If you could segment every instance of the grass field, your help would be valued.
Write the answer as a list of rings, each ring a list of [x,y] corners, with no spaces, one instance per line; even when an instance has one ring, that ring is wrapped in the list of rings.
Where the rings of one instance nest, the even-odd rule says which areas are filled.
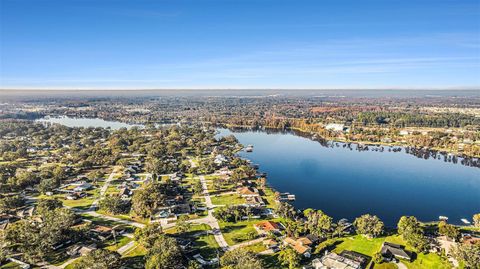
[[[115,251],[132,241],[133,239],[123,236],[121,237],[117,237],[117,242],[115,245],[115,241],[112,239],[107,242],[106,243],[107,246],[104,246],[104,248],[112,251]]]
[[[216,205],[236,205],[243,204],[245,203],[245,199],[241,197],[237,194],[227,194],[229,195],[213,196],[211,197],[212,203]]]
[[[369,239],[363,236],[359,235],[354,236],[340,239],[342,242],[336,246],[335,251],[336,253],[340,253],[344,250],[349,250],[357,252],[372,257],[375,253],[379,251],[385,238],[379,238]]]
[[[257,253],[261,252],[266,250],[266,248],[262,242],[260,242],[255,244],[243,247],[243,249],[251,251]]]
[[[369,239],[363,236],[358,235],[340,239],[342,242],[335,247],[334,252],[339,253],[345,250],[355,251],[371,257],[380,250],[382,245],[385,241],[402,245],[407,246],[406,249],[412,251],[414,249],[409,248],[402,238],[398,235]],[[443,259],[438,255],[433,253],[427,254],[418,253],[416,258],[413,262],[401,261],[410,269],[433,268],[445,269],[452,268],[449,262]],[[375,268],[395,268],[390,264],[385,264],[375,265]]]
[[[234,245],[246,241],[251,240],[247,238],[247,234],[251,232],[257,233],[253,226],[254,224],[258,222],[258,220],[248,220],[246,221],[240,221],[236,223],[224,222],[219,222],[221,230],[223,234],[225,239],[229,245]]]

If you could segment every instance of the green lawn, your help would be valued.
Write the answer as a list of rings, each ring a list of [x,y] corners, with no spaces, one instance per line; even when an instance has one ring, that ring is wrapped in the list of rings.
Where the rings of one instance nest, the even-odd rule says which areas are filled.
[[[260,242],[255,244],[243,247],[243,249],[251,251],[255,253],[258,253],[266,250],[266,248],[263,243],[264,242]]]
[[[407,250],[413,251],[404,241],[399,235],[369,239],[363,236],[358,235],[341,239],[341,243],[337,245],[334,251],[338,254],[344,250],[349,250],[358,252],[367,255],[371,257],[380,250],[383,243],[385,241],[406,246]],[[433,253],[427,254],[419,253],[413,262],[401,261],[410,269],[433,268],[445,269],[452,268],[448,261],[444,260],[438,255]],[[385,264],[375,265],[375,268],[392,268],[390,264]]]
[[[147,250],[141,245],[137,244],[137,245],[128,251],[127,251],[123,257],[135,257],[139,256],[143,257],[147,252]]]
[[[198,249],[202,256],[208,259],[216,258],[219,247],[212,233],[206,234],[198,235],[198,232],[205,231],[211,231],[211,227],[205,224],[198,225],[192,225],[190,231],[182,235],[183,236],[192,240],[194,248]],[[176,228],[172,227],[163,231],[168,234],[173,234],[177,233]]]
[[[207,235],[203,235],[199,236],[195,239],[194,244],[195,248],[197,248],[202,256],[207,259],[211,259],[217,257],[217,252],[219,248],[219,246],[214,237],[211,233]]]
[[[216,196],[211,196],[212,203],[216,205],[234,205],[243,204],[245,203],[245,199],[237,194],[230,194],[226,195]]]
[[[379,238],[369,239],[363,236],[359,235],[348,237],[340,239],[342,242],[338,244],[334,251],[337,253],[341,253],[344,250],[349,250],[364,254],[371,257],[380,250],[385,238]]]
[[[107,246],[104,248],[113,251],[115,251],[132,241],[134,239],[128,238],[130,237],[120,236],[122,237],[117,237],[117,242],[115,245],[115,241],[112,239],[107,242],[106,243]]]
[[[278,253],[274,253],[276,254],[262,255],[259,256],[262,260],[265,267],[265,268],[280,269],[289,268],[285,266],[281,264],[281,263],[278,259]]]
[[[22,268],[19,265],[13,262],[9,262],[0,266],[0,269],[17,269]]]
[[[395,269],[398,267],[395,264],[391,263],[383,263],[381,264],[375,264],[374,269]]]
[[[220,228],[223,234],[225,239],[229,245],[234,245],[246,241],[251,240],[247,238],[247,234],[250,232],[256,233],[256,230],[252,226],[260,220],[248,220],[246,221],[240,221],[236,223],[224,222],[219,222]]]
[[[265,195],[263,197],[266,202],[266,206],[269,208],[275,208],[276,204],[275,200],[274,191],[270,188],[266,187],[263,191]]]
[[[72,200],[62,199],[63,205],[65,206],[82,209],[88,209],[92,204],[95,200],[95,198],[91,196],[88,196],[88,197],[81,199],[76,200]]]

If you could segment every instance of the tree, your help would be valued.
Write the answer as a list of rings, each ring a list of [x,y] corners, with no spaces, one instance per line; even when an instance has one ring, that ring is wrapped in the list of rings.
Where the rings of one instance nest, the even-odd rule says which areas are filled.
[[[399,221],[397,225],[398,231],[398,233],[402,235],[423,232],[420,222],[413,216],[402,216]]]
[[[73,269],[98,269],[117,268],[121,268],[122,264],[121,255],[116,252],[105,249],[97,249],[93,250],[79,260],[79,262],[73,264]]]
[[[420,222],[413,216],[402,216],[399,221],[397,226],[398,228],[398,233],[401,234],[403,239],[409,244],[417,250],[423,252],[427,252],[429,244],[427,239],[424,235],[424,231],[422,226]]]
[[[47,214],[47,212],[54,210],[58,208],[61,208],[63,205],[61,201],[55,198],[56,199],[40,199],[38,200],[36,210],[39,215],[43,216]]]
[[[37,262],[42,260],[53,251],[53,246],[61,242],[67,241],[75,236],[75,232],[70,227],[74,224],[75,216],[69,209],[63,208],[57,208],[53,210],[43,212],[39,221],[37,218],[25,219],[15,222],[8,226],[5,232],[5,241],[10,246],[14,246],[18,251],[23,253],[26,260],[30,262]]]
[[[22,197],[18,195],[14,195],[12,196],[8,196],[1,199],[0,200],[0,213],[7,213],[18,208],[23,206],[25,203],[25,199]]]
[[[195,182],[193,186],[193,190],[194,194],[198,195],[202,195],[203,193],[203,188],[202,184],[199,180]]]
[[[201,269],[203,268],[198,262],[194,260],[190,260],[188,264],[188,267],[186,268],[191,269]]]
[[[283,202],[279,202],[278,204],[277,202],[276,210],[277,214],[284,218],[293,219],[295,218],[296,214],[295,208],[290,204],[288,203]]]
[[[38,183],[38,177],[31,171],[24,169],[17,169],[15,176],[13,179],[14,181],[14,186],[15,184],[17,188],[23,188],[27,187],[32,186]]]
[[[383,257],[381,253],[380,252],[376,252],[373,256],[373,261],[377,264],[379,264],[383,262]]]
[[[164,235],[160,235],[155,241],[151,248],[147,251],[145,269],[166,269],[181,268],[182,266],[183,258],[180,247],[178,245],[175,239],[168,237]]]
[[[7,245],[4,238],[3,233],[0,233],[0,264],[2,264],[10,253],[9,248],[8,250]]]
[[[263,189],[265,188],[266,184],[266,178],[262,177],[258,179],[257,182],[259,187]]]
[[[476,213],[478,214],[473,215],[473,220],[475,228],[476,227],[480,227],[480,213]]]
[[[220,260],[220,264],[222,268],[237,269],[260,269],[264,268],[262,261],[258,258],[256,254],[250,251],[240,248],[236,248],[238,249],[228,251],[222,256]]]
[[[382,234],[384,230],[384,224],[377,216],[373,215],[365,214],[355,219],[354,224],[355,227],[357,231],[357,233],[368,236],[369,237],[375,237]]]
[[[129,202],[127,201],[122,200],[118,195],[110,195],[99,201],[99,208],[111,214],[117,214],[128,213],[129,209]]]
[[[122,265],[122,261],[121,256],[117,252],[105,249],[95,249],[90,252],[84,257],[79,260],[79,262],[73,264],[73,268],[78,269],[94,269],[115,268],[120,268]]]
[[[148,224],[147,224],[143,229],[139,228],[136,229],[134,234],[135,238],[136,241],[143,245],[147,249],[152,247],[157,238],[163,234],[163,230],[161,224],[157,222],[152,222]]]
[[[140,189],[134,192],[132,199],[132,210],[138,215],[145,218],[153,215],[154,210],[160,206],[164,203],[166,198],[163,184],[156,182],[152,182],[147,184]]]
[[[179,217],[176,223],[176,228],[178,233],[183,234],[191,230],[191,225],[188,221],[187,223],[188,217],[187,215],[183,215]]]
[[[304,209],[304,214],[307,218],[306,225],[307,229],[309,229],[311,233],[320,237],[326,237],[332,234],[333,219],[320,210],[306,209],[305,211]]]
[[[246,238],[249,240],[253,240],[253,239],[257,238],[258,234],[258,233],[254,231],[251,231],[246,234]]]
[[[480,269],[480,245],[478,244],[471,245],[467,244],[458,244],[453,250],[453,255],[457,260],[462,261],[463,261],[466,267],[466,268],[475,269]]]
[[[59,180],[52,177],[53,178],[44,179],[43,178],[37,186],[38,191],[44,194],[47,192],[50,192],[60,186],[60,182]]]
[[[459,232],[457,228],[454,226],[449,224],[444,221],[440,221],[438,224],[438,227],[439,233],[451,239],[456,240],[457,240],[459,236]]]
[[[293,269],[298,267],[300,264],[301,258],[299,254],[293,249],[291,247],[287,247],[286,249],[280,252],[278,257],[282,264],[288,266],[289,269]]]

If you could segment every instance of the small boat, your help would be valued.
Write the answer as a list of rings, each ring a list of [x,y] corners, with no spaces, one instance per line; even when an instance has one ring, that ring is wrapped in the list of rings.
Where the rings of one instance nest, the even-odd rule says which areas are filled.
[[[462,218],[461,221],[465,224],[470,225],[471,223],[471,222],[464,218]]]
[[[248,145],[245,149],[246,152],[252,152],[253,150],[253,145]]]
[[[444,221],[448,221],[448,217],[444,216],[439,216],[439,220]]]

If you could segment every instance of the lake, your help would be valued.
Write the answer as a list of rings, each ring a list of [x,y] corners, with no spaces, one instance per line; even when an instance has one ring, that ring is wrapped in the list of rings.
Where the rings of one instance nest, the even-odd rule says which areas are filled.
[[[340,147],[326,147],[315,141],[289,133],[269,133],[258,131],[232,131],[225,129],[219,129],[221,135],[234,134],[243,145],[253,144],[254,148],[253,153],[239,152],[241,156],[249,159],[260,166],[260,171],[268,173],[267,182],[278,191],[296,194],[295,206],[301,209],[310,207],[320,209],[337,220],[344,218],[351,220],[365,213],[378,215],[389,226],[394,227],[402,215],[412,215],[423,221],[437,221],[439,216],[448,216],[450,223],[461,224],[460,218],[472,219],[472,215],[480,212],[480,169],[435,159],[418,158],[405,152],[373,151],[358,151],[354,149],[344,148],[340,142]]]
[[[35,120],[38,122],[54,123],[59,124],[69,127],[86,127],[84,128],[92,127],[97,128],[95,127],[110,128],[113,130],[116,130],[122,128],[131,128],[135,126],[138,127],[143,127],[142,125],[130,124],[125,123],[117,121],[109,121],[98,118],[74,118],[65,116],[61,117],[50,117],[48,116],[43,118]]]

